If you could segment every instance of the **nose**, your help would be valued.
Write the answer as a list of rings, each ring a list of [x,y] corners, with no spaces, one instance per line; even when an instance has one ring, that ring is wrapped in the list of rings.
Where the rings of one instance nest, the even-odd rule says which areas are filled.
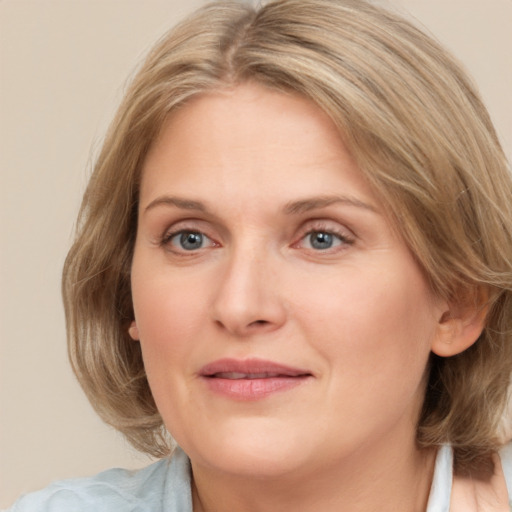
[[[270,332],[276,330],[284,324],[286,319],[286,310],[283,298],[283,292],[278,275],[276,265],[272,263],[275,258],[261,249],[240,248],[230,254],[223,263],[223,268],[217,277],[219,283],[212,303],[212,311],[213,319],[221,328],[238,337],[247,337],[255,334]]]

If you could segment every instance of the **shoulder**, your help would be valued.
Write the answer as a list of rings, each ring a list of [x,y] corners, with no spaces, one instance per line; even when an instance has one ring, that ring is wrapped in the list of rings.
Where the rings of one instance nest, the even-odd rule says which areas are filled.
[[[143,469],[136,471],[120,469],[111,469],[92,477],[66,480],[54,483],[40,491],[28,494],[20,498],[7,512],[151,512],[158,512],[165,510],[172,512],[191,512],[190,485],[190,472],[188,458],[181,450],[177,450],[170,459],[163,459]]]

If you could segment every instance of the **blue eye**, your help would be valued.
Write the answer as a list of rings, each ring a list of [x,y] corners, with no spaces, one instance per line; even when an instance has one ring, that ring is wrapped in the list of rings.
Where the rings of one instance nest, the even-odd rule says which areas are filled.
[[[331,232],[323,231],[312,231],[306,235],[305,238],[306,245],[313,249],[321,251],[322,250],[327,250],[340,245],[345,241],[342,237],[338,235]]]
[[[170,244],[175,247],[187,251],[194,251],[203,248],[206,242],[210,239],[203,234],[199,232],[193,231],[181,231],[171,236],[169,239]]]

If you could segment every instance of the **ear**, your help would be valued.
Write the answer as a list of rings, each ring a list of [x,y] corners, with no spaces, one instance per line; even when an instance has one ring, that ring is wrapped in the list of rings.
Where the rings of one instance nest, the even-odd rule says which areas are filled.
[[[130,336],[134,341],[138,341],[140,339],[139,334],[139,332],[135,321],[136,320],[132,321],[128,330],[128,332]]]
[[[461,353],[475,343],[481,334],[485,326],[488,309],[487,300],[487,294],[482,292],[478,292],[473,295],[473,300],[468,301],[464,301],[464,304],[456,303],[448,303],[445,309],[442,313],[438,322],[437,332],[432,344],[432,352],[441,357],[449,357]]]

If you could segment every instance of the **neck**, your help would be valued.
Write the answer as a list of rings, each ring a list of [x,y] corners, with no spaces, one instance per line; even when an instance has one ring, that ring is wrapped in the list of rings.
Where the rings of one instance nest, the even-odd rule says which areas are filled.
[[[257,479],[238,475],[219,474],[214,471],[192,465],[194,477],[193,486],[193,512],[224,512],[232,510],[239,512],[272,512],[276,510],[293,510],[297,512],[380,512],[402,511],[407,512],[425,512],[434,469],[435,450],[419,451],[413,442],[406,450],[397,450],[396,447],[404,448],[402,443],[395,444],[393,449],[376,450],[374,445],[370,450],[361,449],[346,458],[342,463],[332,467],[312,468],[290,474]]]

